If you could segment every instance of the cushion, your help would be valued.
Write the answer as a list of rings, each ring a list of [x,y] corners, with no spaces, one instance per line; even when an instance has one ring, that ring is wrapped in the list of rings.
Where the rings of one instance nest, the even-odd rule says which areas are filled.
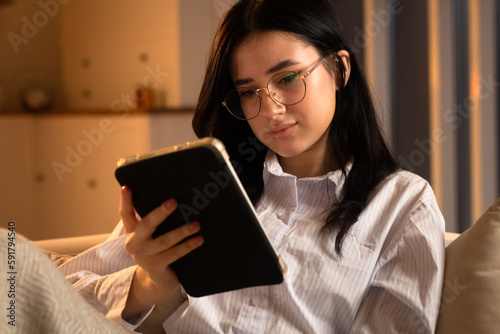
[[[440,310],[436,329],[436,333],[497,333],[500,328],[500,197],[470,228],[463,233],[446,248],[446,263]]]

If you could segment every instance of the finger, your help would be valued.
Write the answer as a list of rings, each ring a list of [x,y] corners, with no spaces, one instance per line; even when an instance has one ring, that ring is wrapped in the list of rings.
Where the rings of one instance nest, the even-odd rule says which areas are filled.
[[[198,222],[193,222],[169,232],[151,241],[141,243],[137,249],[133,248],[139,245],[136,243],[126,242],[125,247],[133,256],[135,262],[148,271],[159,271],[158,266],[162,267],[167,266],[196,248],[203,244],[204,239],[201,235],[190,237],[200,231],[200,226]]]
[[[199,235],[188,239],[167,250],[162,253],[157,257],[155,257],[155,261],[159,261],[156,263],[163,263],[169,265],[174,262],[201,246],[204,242],[203,236]]]
[[[157,237],[152,245],[151,251],[157,253],[163,252],[167,249],[171,248],[178,244],[183,240],[191,236],[192,236],[200,231],[200,226],[199,222],[191,222]]]
[[[127,186],[123,186],[121,190],[121,194],[119,211],[126,233],[131,233],[136,230],[137,224],[137,220],[135,210],[133,206],[132,199],[132,192]]]
[[[140,231],[137,231],[138,233],[146,235],[150,237],[156,229],[177,207],[177,201],[174,199],[169,199],[161,204],[161,205],[146,215],[141,221],[140,227]]]
[[[149,242],[145,242],[141,244],[140,252],[142,256],[155,256],[175,246],[187,238],[194,235],[200,231],[200,226],[198,222],[193,222],[175,229],[159,236],[155,239]]]

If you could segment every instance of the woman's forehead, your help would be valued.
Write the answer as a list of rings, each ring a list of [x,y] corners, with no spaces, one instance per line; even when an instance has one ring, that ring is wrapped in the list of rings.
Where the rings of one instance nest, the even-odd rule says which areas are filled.
[[[317,58],[319,54],[315,48],[292,34],[276,31],[252,34],[236,47],[233,52],[230,59],[230,71],[233,78],[240,75],[247,76],[251,74],[264,74],[281,62],[288,60],[292,63],[300,64],[303,62],[308,62],[312,59]]]

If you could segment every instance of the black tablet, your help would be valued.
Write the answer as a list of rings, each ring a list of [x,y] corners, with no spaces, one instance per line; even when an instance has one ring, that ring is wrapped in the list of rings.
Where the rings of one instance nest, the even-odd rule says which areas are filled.
[[[191,221],[199,221],[204,239],[204,244],[171,265],[186,292],[191,296],[197,297],[255,286],[278,284],[283,281],[286,268],[274,249],[260,223],[253,207],[230,162],[229,157],[221,141],[209,137],[156,151],[146,155],[120,159],[115,175],[121,186],[126,185],[131,189],[134,207],[141,218],[170,198],[176,198],[179,207],[154,231],[153,238]]]

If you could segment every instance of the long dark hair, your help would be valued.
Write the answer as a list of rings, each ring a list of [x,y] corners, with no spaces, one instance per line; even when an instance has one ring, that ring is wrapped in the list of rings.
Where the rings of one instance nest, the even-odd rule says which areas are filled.
[[[239,120],[230,115],[221,104],[227,92],[233,88],[229,70],[229,63],[232,52],[245,38],[252,34],[269,31],[281,31],[290,33],[316,48],[321,55],[327,56],[344,49],[350,53],[351,70],[347,85],[345,85],[343,61],[337,61],[335,70],[340,87],[337,93],[336,110],[330,127],[327,148],[334,159],[341,167],[343,172],[347,176],[338,201],[333,204],[322,232],[337,232],[335,247],[337,253],[341,254],[342,245],[347,233],[369,201],[369,195],[380,182],[398,168],[397,163],[388,148],[379,126],[369,88],[346,38],[335,12],[331,0],[241,0],[231,8],[223,19],[214,40],[204,80],[193,120],[193,128],[198,137],[215,136],[224,142],[246,191],[254,204],[259,200],[263,192],[262,170],[266,151],[256,140],[247,122]],[[346,166],[352,160],[352,167],[347,174]]]

